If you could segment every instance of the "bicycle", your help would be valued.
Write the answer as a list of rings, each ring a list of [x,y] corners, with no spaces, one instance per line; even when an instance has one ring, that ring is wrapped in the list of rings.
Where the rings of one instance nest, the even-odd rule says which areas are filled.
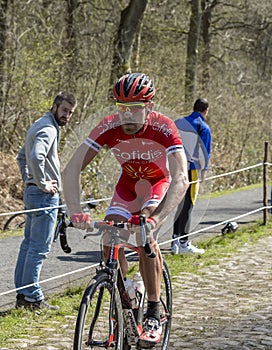
[[[138,342],[141,333],[144,316],[146,309],[146,292],[142,294],[136,290],[137,304],[137,308],[133,308],[128,292],[125,287],[125,283],[119,263],[118,254],[120,248],[126,248],[133,252],[139,254],[139,248],[122,239],[120,230],[128,228],[126,223],[111,223],[103,221],[96,221],[92,225],[99,230],[97,234],[102,236],[104,240],[106,239],[109,246],[106,263],[104,262],[103,255],[103,242],[101,245],[101,260],[95,276],[93,276],[83,294],[78,313],[75,329],[73,350],[95,349],[99,348],[120,350],[145,349]],[[166,262],[163,260],[163,275],[161,287],[160,305],[161,323],[163,327],[162,337],[160,343],[151,348],[156,349],[167,350],[169,341],[171,328],[172,304],[172,290],[170,276]],[[155,256],[150,247],[150,236],[145,223],[145,216],[141,215],[141,241],[147,255],[151,258]],[[93,235],[93,233],[87,233],[85,236]]]
[[[59,207],[58,212],[55,230],[54,235],[53,242],[56,242],[59,236],[60,242],[60,244],[63,251],[68,254],[72,251],[68,244],[66,231],[69,224],[70,223],[69,218],[64,207]],[[16,213],[11,216],[6,222],[3,228],[3,230],[9,230],[20,229],[24,227],[25,223],[25,214],[23,213]],[[96,207],[95,203],[90,201],[91,202],[87,203],[87,209],[92,209]],[[89,199],[92,200],[92,198]]]
[[[23,228],[25,224],[25,214],[23,213],[16,213],[18,214],[13,214],[5,223],[3,227],[3,230],[15,230]]]
[[[68,225],[67,220],[68,222],[68,217],[65,209],[61,207],[58,211],[57,219],[56,224],[53,241],[56,242],[58,238],[59,237],[62,250],[66,253],[71,253],[71,249],[68,244],[67,239],[66,230]],[[18,213],[13,215],[8,219],[3,228],[3,230],[8,230],[21,229],[24,227],[25,223],[25,214],[21,213]]]
[[[16,213],[10,216],[3,226],[3,230],[14,230],[21,229],[24,227],[25,223],[25,215],[22,211],[21,213]],[[89,198],[89,203],[88,201],[86,209],[91,209],[96,207],[96,204],[91,201],[95,199],[91,198],[93,197]],[[57,220],[62,219],[63,217],[64,209],[62,206],[59,210]],[[66,218],[68,220],[67,215]]]

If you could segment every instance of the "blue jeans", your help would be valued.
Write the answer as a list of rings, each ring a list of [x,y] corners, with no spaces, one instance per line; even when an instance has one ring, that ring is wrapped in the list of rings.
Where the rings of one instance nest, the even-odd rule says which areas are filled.
[[[48,256],[52,244],[57,217],[58,209],[55,209],[48,209],[31,212],[26,214],[26,220],[24,234],[24,238],[21,244],[17,260],[15,271],[15,287],[18,288],[31,284],[35,284],[33,286],[27,287],[18,291],[18,293],[24,294],[27,301],[39,301],[45,298],[39,283],[40,275],[44,259]],[[26,210],[31,209],[59,206],[59,194],[51,194],[43,192],[36,186],[27,186],[24,192],[24,202]]]

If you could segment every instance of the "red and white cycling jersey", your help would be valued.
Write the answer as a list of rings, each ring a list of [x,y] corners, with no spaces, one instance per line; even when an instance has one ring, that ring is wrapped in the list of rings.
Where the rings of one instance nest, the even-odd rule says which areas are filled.
[[[148,116],[145,125],[138,133],[130,135],[124,133],[117,113],[106,117],[94,128],[84,143],[98,152],[105,144],[109,147],[117,160],[120,164],[122,170],[117,183],[107,214],[118,214],[127,219],[133,214],[139,213],[144,207],[153,206],[158,206],[165,194],[169,185],[170,178],[167,166],[167,156],[172,153],[176,152],[183,151],[183,147],[179,131],[172,120],[164,115],[153,111]]]
[[[120,120],[118,114],[114,114],[106,117],[94,128],[84,143],[98,152],[103,146],[107,145],[110,149],[121,166],[123,173],[132,180],[138,181],[139,179],[154,180],[169,176],[169,172],[167,168],[167,155],[174,152],[181,151],[183,148],[180,134],[173,121],[164,115],[153,111],[148,116],[145,125],[138,133],[131,135],[125,134],[120,124]]]

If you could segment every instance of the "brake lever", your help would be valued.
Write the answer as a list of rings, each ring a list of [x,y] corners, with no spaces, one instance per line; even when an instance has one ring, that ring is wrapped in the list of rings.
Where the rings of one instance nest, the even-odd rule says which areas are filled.
[[[140,217],[141,234],[142,238],[142,242],[145,242],[144,249],[147,256],[151,258],[155,258],[156,257],[156,253],[151,249],[150,238],[150,231],[146,224],[146,216],[143,214],[141,214]]]
[[[66,229],[70,224],[67,224],[65,220],[65,216],[66,214],[65,210],[61,209],[60,208],[58,216],[60,216],[59,217],[56,229],[55,230],[54,240],[52,241],[56,242],[59,235],[60,243],[61,247],[64,252],[68,254],[72,251],[68,244],[67,240]]]
[[[65,218],[63,218],[60,228],[59,236],[60,238],[60,244],[63,251],[68,254],[71,253],[72,249],[69,246],[67,240],[66,228],[71,225],[69,224],[67,225],[66,221],[65,223]]]

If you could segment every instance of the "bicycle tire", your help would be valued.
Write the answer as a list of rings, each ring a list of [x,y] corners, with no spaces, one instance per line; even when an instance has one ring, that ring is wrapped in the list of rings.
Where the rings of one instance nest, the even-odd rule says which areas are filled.
[[[122,306],[119,292],[116,285],[113,285],[108,274],[103,272],[104,273],[98,273],[91,281],[84,293],[82,299],[78,313],[75,330],[74,339],[74,344],[73,349],[77,350],[109,348],[115,350],[123,350],[123,323]],[[114,331],[114,335],[110,331],[110,325]]]
[[[160,307],[160,311],[162,328],[162,335],[160,343],[159,343],[153,347],[152,346],[152,350],[167,350],[169,343],[171,330],[172,312],[172,288],[170,275],[168,267],[165,261],[163,259],[163,273],[161,285]],[[137,345],[135,346],[127,344],[125,337],[123,346],[123,350],[141,350],[142,348]],[[146,309],[144,310],[139,310],[139,311],[143,318],[145,313],[146,313]],[[145,308],[147,304],[147,300],[145,301]]]
[[[25,224],[25,214],[21,213],[20,213],[12,215],[9,219],[8,219],[4,225],[3,230],[15,230],[23,228]]]
[[[156,347],[155,345],[155,349],[167,350],[170,338],[172,318],[172,290],[171,279],[168,267],[165,261],[163,259],[163,276],[161,286],[161,295],[160,299],[161,303],[161,321],[163,329],[161,342]]]

